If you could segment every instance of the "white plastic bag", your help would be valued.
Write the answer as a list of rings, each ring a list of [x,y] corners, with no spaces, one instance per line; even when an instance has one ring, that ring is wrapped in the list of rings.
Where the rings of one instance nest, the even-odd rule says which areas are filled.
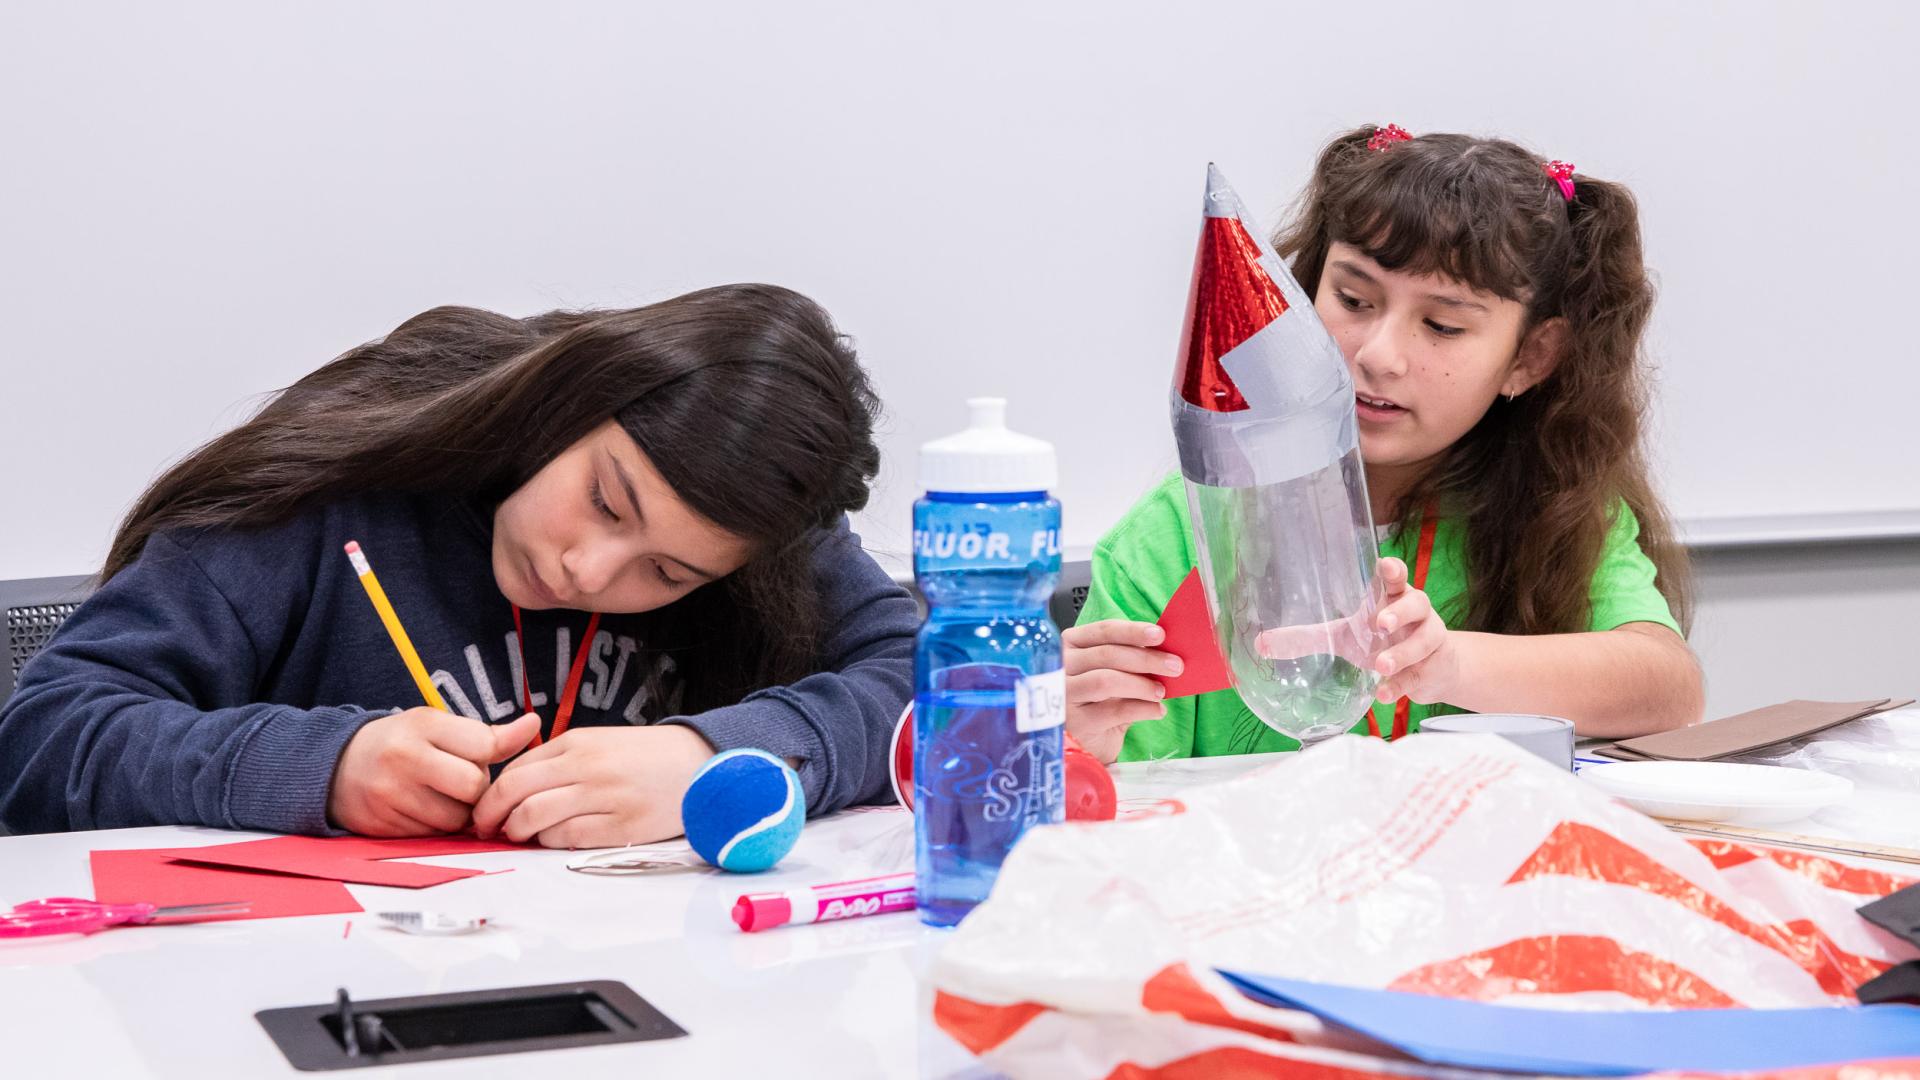
[[[1682,838],[1495,737],[1425,735],[1392,742],[1345,736],[1178,799],[1185,812],[1106,823],[1046,827],[1025,838],[1007,861],[991,898],[958,929],[935,965],[936,1015],[943,1027],[994,1067],[1019,1076],[1259,1073],[1258,1061],[1280,1062],[1276,1076],[1312,1061],[1356,1075],[1443,1075],[1322,1027],[1311,1015],[1256,1005],[1225,985],[1214,968],[1543,1007],[1582,1008],[1792,1007],[1850,1003],[1852,987],[1916,952],[1855,915],[1856,906],[1905,885],[1904,879],[1806,856]]]

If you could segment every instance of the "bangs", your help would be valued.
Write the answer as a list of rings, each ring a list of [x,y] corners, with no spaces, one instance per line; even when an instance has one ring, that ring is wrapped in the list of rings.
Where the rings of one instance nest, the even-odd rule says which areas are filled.
[[[1349,243],[1388,270],[1442,275],[1474,289],[1526,304],[1532,299],[1537,278],[1524,253],[1541,249],[1540,238],[1528,225],[1539,220],[1537,206],[1519,206],[1499,171],[1472,153],[1435,155],[1420,154],[1412,142],[1385,153],[1369,153],[1352,163],[1351,175],[1331,187],[1325,206],[1328,240]]]

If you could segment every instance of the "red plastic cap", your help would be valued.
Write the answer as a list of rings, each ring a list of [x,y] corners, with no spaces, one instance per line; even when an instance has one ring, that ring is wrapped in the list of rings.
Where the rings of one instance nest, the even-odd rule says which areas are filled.
[[[739,897],[732,909],[732,919],[742,931],[752,932],[784,925],[791,921],[791,905],[785,895],[778,893],[747,894]]]
[[[1091,821],[1113,820],[1117,813],[1117,791],[1107,768],[1094,757],[1083,750],[1068,736],[1070,744],[1064,754],[1066,816],[1068,820]]]

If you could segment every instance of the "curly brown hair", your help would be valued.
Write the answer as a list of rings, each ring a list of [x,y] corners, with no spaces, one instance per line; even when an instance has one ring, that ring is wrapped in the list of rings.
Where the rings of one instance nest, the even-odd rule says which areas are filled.
[[[1591,580],[1617,506],[1623,503],[1639,519],[1639,544],[1657,568],[1657,585],[1683,628],[1692,624],[1688,561],[1650,479],[1641,436],[1651,382],[1641,344],[1654,296],[1643,262],[1635,199],[1624,186],[1577,174],[1571,202],[1543,169],[1543,158],[1508,140],[1429,133],[1371,152],[1366,144],[1379,128],[1370,124],[1335,138],[1322,152],[1293,218],[1273,239],[1309,295],[1316,295],[1331,243],[1351,243],[1388,270],[1440,274],[1526,306],[1523,333],[1549,318],[1564,317],[1569,330],[1567,349],[1548,379],[1516,399],[1495,401],[1483,418],[1401,499],[1393,518],[1405,522],[1435,500],[1466,519],[1469,603],[1456,628],[1516,634],[1565,633],[1589,629]]]

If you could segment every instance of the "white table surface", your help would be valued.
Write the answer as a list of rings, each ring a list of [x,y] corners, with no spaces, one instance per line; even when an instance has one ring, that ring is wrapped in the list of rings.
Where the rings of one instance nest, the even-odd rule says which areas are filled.
[[[421,890],[349,885],[363,913],[110,929],[92,935],[0,940],[0,1077],[146,1078],[299,1076],[292,1068],[253,1017],[261,1009],[326,1003],[343,985],[356,1000],[602,979],[621,980],[690,1033],[679,1039],[351,1070],[339,1076],[412,1078],[549,1075],[562,1068],[569,1079],[696,1076],[940,1077],[982,1075],[973,1058],[931,1023],[931,998],[919,978],[946,935],[908,913],[742,934],[727,914],[740,893],[846,880],[913,868],[912,818],[903,809],[862,809],[809,823],[793,853],[768,874],[734,875],[708,870],[621,877],[587,875],[565,868],[574,852],[517,851],[413,860],[510,872],[469,878]],[[0,838],[0,908],[46,896],[93,896],[87,852],[99,849],[180,847],[234,842],[262,835],[177,826]],[[1145,801],[1261,764],[1265,756],[1117,768],[1123,799]],[[373,911],[422,908],[486,914],[494,923],[472,935],[415,937],[382,926]]]
[[[517,851],[416,860],[513,872],[469,878],[422,890],[350,885],[366,913],[112,929],[91,935],[0,941],[0,1075],[26,1077],[265,1077],[298,1075],[253,1017],[259,1009],[325,1003],[344,985],[356,1000],[601,979],[623,981],[690,1033],[679,1039],[355,1070],[344,1075],[377,1077],[548,1075],[562,1067],[569,1078],[767,1075],[872,1076],[946,1075],[969,1068],[969,1056],[918,1015],[916,970],[943,936],[908,913],[742,934],[727,915],[738,894],[912,868],[911,816],[897,810],[843,815],[809,824],[797,849],[774,872],[748,877],[707,870],[616,878],[569,871],[567,852]],[[92,896],[87,854],[90,849],[171,847],[230,842],[252,836],[190,827],[0,838],[0,907],[46,895]],[[410,908],[473,911],[495,921],[475,934],[451,937],[412,936],[384,927],[371,912]]]
[[[259,1009],[324,1004],[344,985],[356,1000],[602,979],[621,980],[690,1033],[679,1039],[351,1070],[339,1076],[412,1078],[551,1075],[563,1068],[568,1080],[687,1076],[976,1077],[986,1074],[930,1019],[930,995],[921,979],[947,932],[924,927],[909,913],[744,934],[727,915],[740,893],[815,884],[912,869],[912,816],[892,807],[857,810],[809,823],[795,851],[772,872],[742,877],[709,870],[626,877],[593,876],[566,869],[573,852],[517,851],[416,860],[512,872],[479,876],[421,890],[349,885],[365,913],[149,927],[119,927],[91,935],[0,941],[0,1077],[142,1078],[298,1076],[253,1017]],[[93,895],[87,853],[94,849],[178,847],[231,842],[259,835],[194,828],[166,827],[0,838],[0,907],[44,896]],[[1149,810],[1155,800],[1265,764],[1270,755],[1132,764],[1115,767],[1124,812]],[[416,937],[383,927],[371,912],[411,908],[472,911],[495,921],[480,932],[458,937]],[[1905,874],[1914,866],[1879,864]]]

